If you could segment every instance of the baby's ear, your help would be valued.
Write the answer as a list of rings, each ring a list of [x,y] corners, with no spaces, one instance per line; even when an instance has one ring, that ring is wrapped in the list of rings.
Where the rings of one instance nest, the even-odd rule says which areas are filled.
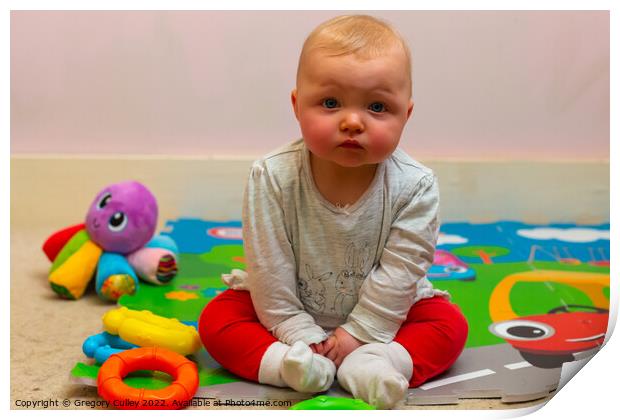
[[[407,119],[409,119],[412,114],[414,106],[414,102],[410,99],[407,112]]]
[[[298,89],[294,88],[291,93],[291,101],[293,108],[294,114],[298,121],[299,119],[298,109],[297,100],[297,90]]]

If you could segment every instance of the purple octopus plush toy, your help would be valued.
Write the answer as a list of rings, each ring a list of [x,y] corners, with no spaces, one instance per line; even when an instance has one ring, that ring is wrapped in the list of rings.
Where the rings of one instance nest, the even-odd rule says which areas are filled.
[[[81,297],[92,278],[96,280],[95,286],[98,294],[104,299],[115,301],[125,294],[134,294],[138,289],[139,279],[156,284],[165,284],[171,281],[177,273],[178,249],[171,237],[163,235],[154,235],[157,223],[158,209],[155,197],[143,184],[133,181],[127,181],[107,186],[98,193],[91,205],[86,216],[86,222],[59,231],[50,236],[43,245],[43,250],[52,263],[49,278],[52,289],[61,296],[71,299],[77,299]]]

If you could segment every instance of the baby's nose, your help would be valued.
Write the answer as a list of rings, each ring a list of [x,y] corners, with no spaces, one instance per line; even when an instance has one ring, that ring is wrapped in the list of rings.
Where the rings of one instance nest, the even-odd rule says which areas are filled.
[[[358,113],[354,112],[349,112],[351,113],[347,113],[341,122],[340,126],[340,130],[345,132],[360,133],[364,131],[364,125],[361,118]]]

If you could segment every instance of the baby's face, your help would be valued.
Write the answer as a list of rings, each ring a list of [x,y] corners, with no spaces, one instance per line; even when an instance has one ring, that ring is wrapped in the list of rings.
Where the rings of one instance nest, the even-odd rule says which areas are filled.
[[[344,167],[358,167],[362,165],[379,163],[389,157],[398,145],[402,131],[413,109],[410,93],[410,84],[406,68],[406,55],[401,49],[395,47],[384,55],[376,58],[361,60],[353,55],[331,57],[323,52],[315,50],[310,52],[302,64],[296,88],[291,94],[295,114],[299,122],[304,140],[309,150],[318,158],[328,160]]]

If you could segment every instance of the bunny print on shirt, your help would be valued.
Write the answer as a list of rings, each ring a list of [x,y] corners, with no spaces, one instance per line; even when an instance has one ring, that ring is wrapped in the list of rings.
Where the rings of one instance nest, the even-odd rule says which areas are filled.
[[[357,302],[357,296],[362,283],[366,276],[365,267],[370,255],[370,251],[367,243],[364,243],[359,249],[352,241],[346,248],[344,268],[338,274],[335,281],[335,287],[336,291],[335,296],[331,310],[336,313],[340,314],[344,319],[349,314]]]

